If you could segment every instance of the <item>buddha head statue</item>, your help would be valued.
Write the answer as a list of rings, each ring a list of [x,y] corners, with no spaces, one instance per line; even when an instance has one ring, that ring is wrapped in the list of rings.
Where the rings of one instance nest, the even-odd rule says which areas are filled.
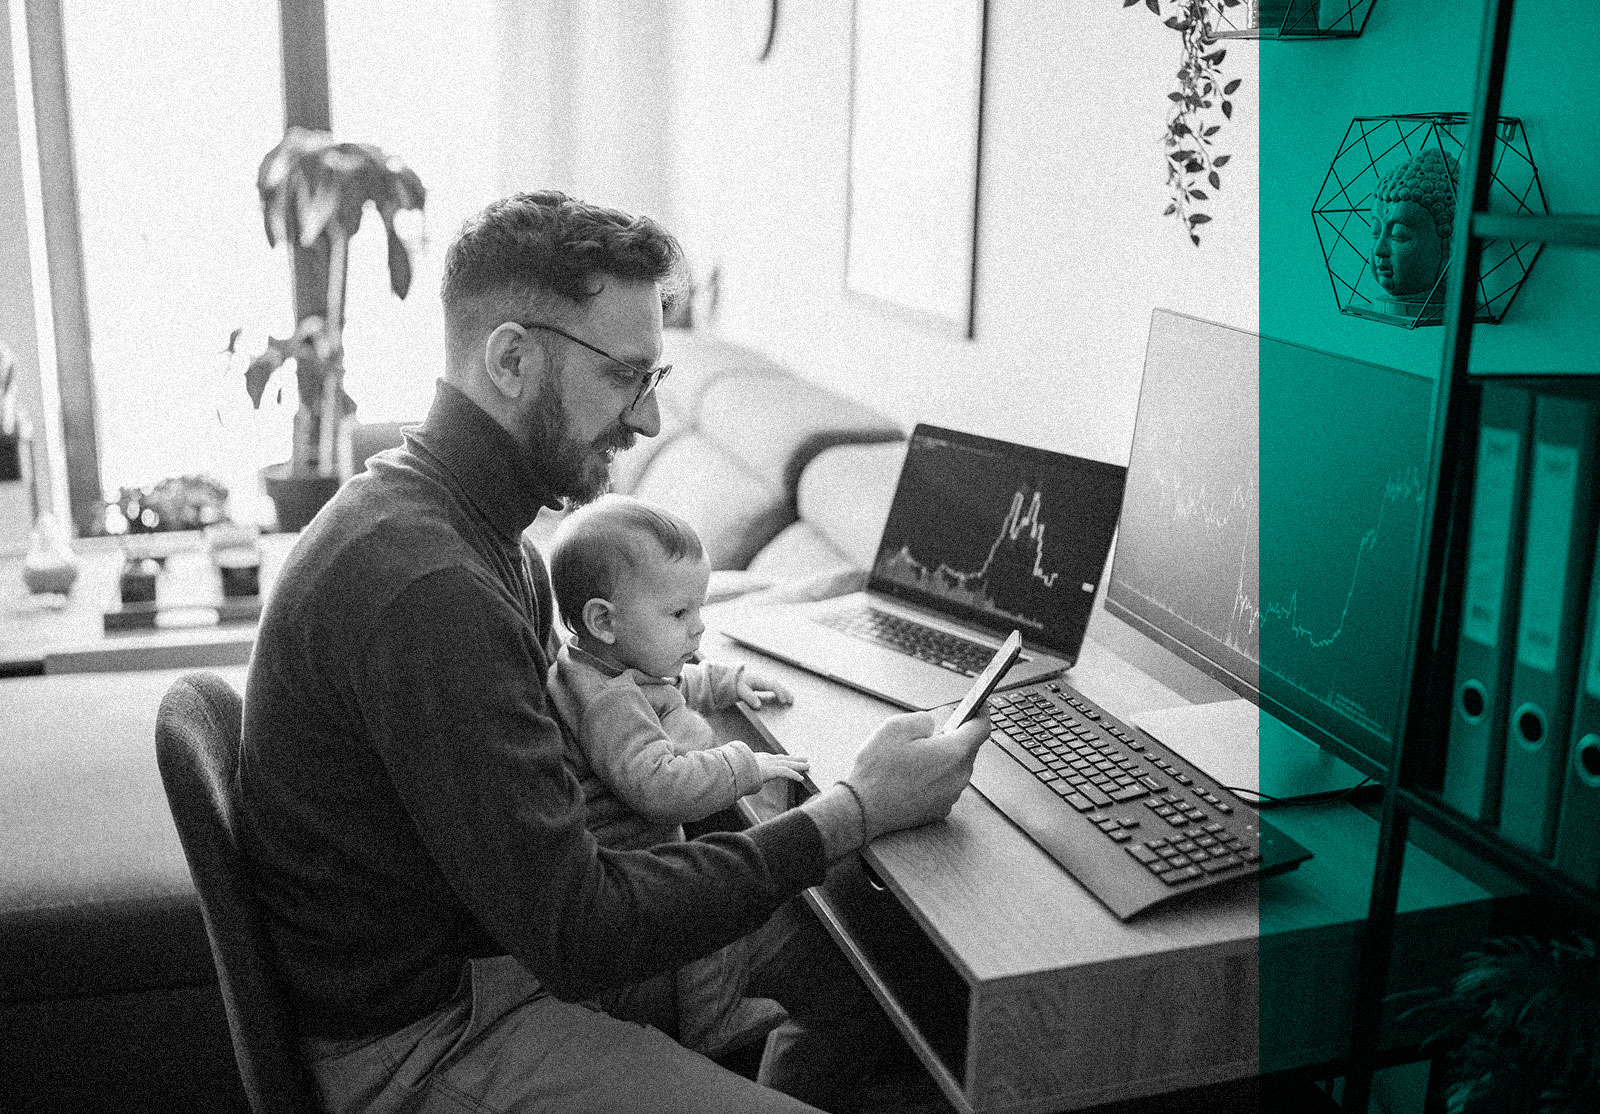
[[[1424,297],[1434,288],[1448,256],[1455,210],[1459,165],[1456,158],[1438,148],[1426,148],[1389,173],[1381,182],[1374,195],[1371,266],[1375,278],[1389,296],[1401,299]]]

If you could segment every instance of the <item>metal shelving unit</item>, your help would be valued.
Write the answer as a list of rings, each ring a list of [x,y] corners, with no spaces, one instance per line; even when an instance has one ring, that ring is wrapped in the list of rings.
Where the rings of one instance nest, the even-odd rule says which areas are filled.
[[[1477,281],[1487,239],[1508,238],[1586,249],[1600,249],[1600,214],[1497,215],[1487,212],[1494,136],[1511,36],[1513,0],[1487,0],[1467,156],[1462,166],[1461,196],[1470,198],[1466,220],[1458,219],[1452,244],[1443,351],[1425,522],[1429,523],[1422,555],[1422,579],[1412,628],[1420,632],[1409,666],[1405,719],[1386,784],[1377,861],[1360,963],[1351,1052],[1342,1104],[1345,1111],[1366,1112],[1370,1098],[1400,881],[1411,819],[1417,819],[1538,895],[1590,922],[1600,922],[1600,891],[1561,874],[1547,861],[1503,839],[1495,828],[1457,812],[1426,786],[1430,770],[1436,770],[1448,730],[1450,693],[1458,633],[1449,617],[1458,614],[1473,491],[1479,403],[1483,383],[1498,376],[1474,375],[1469,369]],[[1600,391],[1600,374],[1562,376],[1563,383],[1585,378]]]

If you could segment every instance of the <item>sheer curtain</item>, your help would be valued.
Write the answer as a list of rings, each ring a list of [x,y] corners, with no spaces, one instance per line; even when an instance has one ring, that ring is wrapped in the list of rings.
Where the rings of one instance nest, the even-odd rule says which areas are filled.
[[[418,420],[424,415],[443,367],[443,324],[438,292],[444,251],[460,224],[497,195],[501,36],[497,24],[498,0],[422,0],[376,4],[368,0],[327,0],[331,114],[335,133],[345,139],[374,143],[415,169],[428,192],[424,219],[426,241],[415,257],[412,290],[403,302],[390,293],[381,228],[371,210],[351,245],[345,332],[347,391],[358,402],[357,416],[365,421]]]

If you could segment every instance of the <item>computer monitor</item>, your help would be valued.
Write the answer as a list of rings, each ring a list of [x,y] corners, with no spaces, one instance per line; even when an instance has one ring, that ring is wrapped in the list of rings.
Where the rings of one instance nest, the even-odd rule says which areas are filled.
[[[1106,599],[1107,610],[1212,675],[1260,709],[1260,770],[1255,790],[1288,797],[1336,786],[1341,779],[1335,756],[1364,775],[1377,776],[1388,763],[1402,713],[1435,390],[1425,377],[1256,335],[1158,308],[1152,318],[1123,507]],[[1304,739],[1323,751],[1310,763],[1324,772],[1317,785],[1297,784],[1295,772],[1307,757],[1276,748],[1305,747]]]

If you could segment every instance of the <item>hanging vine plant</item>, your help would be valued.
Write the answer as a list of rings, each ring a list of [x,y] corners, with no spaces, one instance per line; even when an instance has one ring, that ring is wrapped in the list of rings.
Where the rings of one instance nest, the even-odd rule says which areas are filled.
[[[1182,35],[1183,55],[1177,74],[1178,88],[1167,94],[1169,109],[1163,142],[1171,200],[1162,215],[1177,216],[1194,246],[1200,246],[1199,228],[1212,219],[1203,209],[1222,184],[1220,172],[1232,156],[1215,150],[1215,137],[1233,113],[1233,98],[1242,80],[1224,81],[1219,67],[1228,53],[1215,40],[1211,13],[1216,6],[1237,7],[1245,0],[1165,0],[1168,11],[1162,22]],[[1163,17],[1163,0],[1124,0],[1124,9],[1142,4],[1157,17]]]

